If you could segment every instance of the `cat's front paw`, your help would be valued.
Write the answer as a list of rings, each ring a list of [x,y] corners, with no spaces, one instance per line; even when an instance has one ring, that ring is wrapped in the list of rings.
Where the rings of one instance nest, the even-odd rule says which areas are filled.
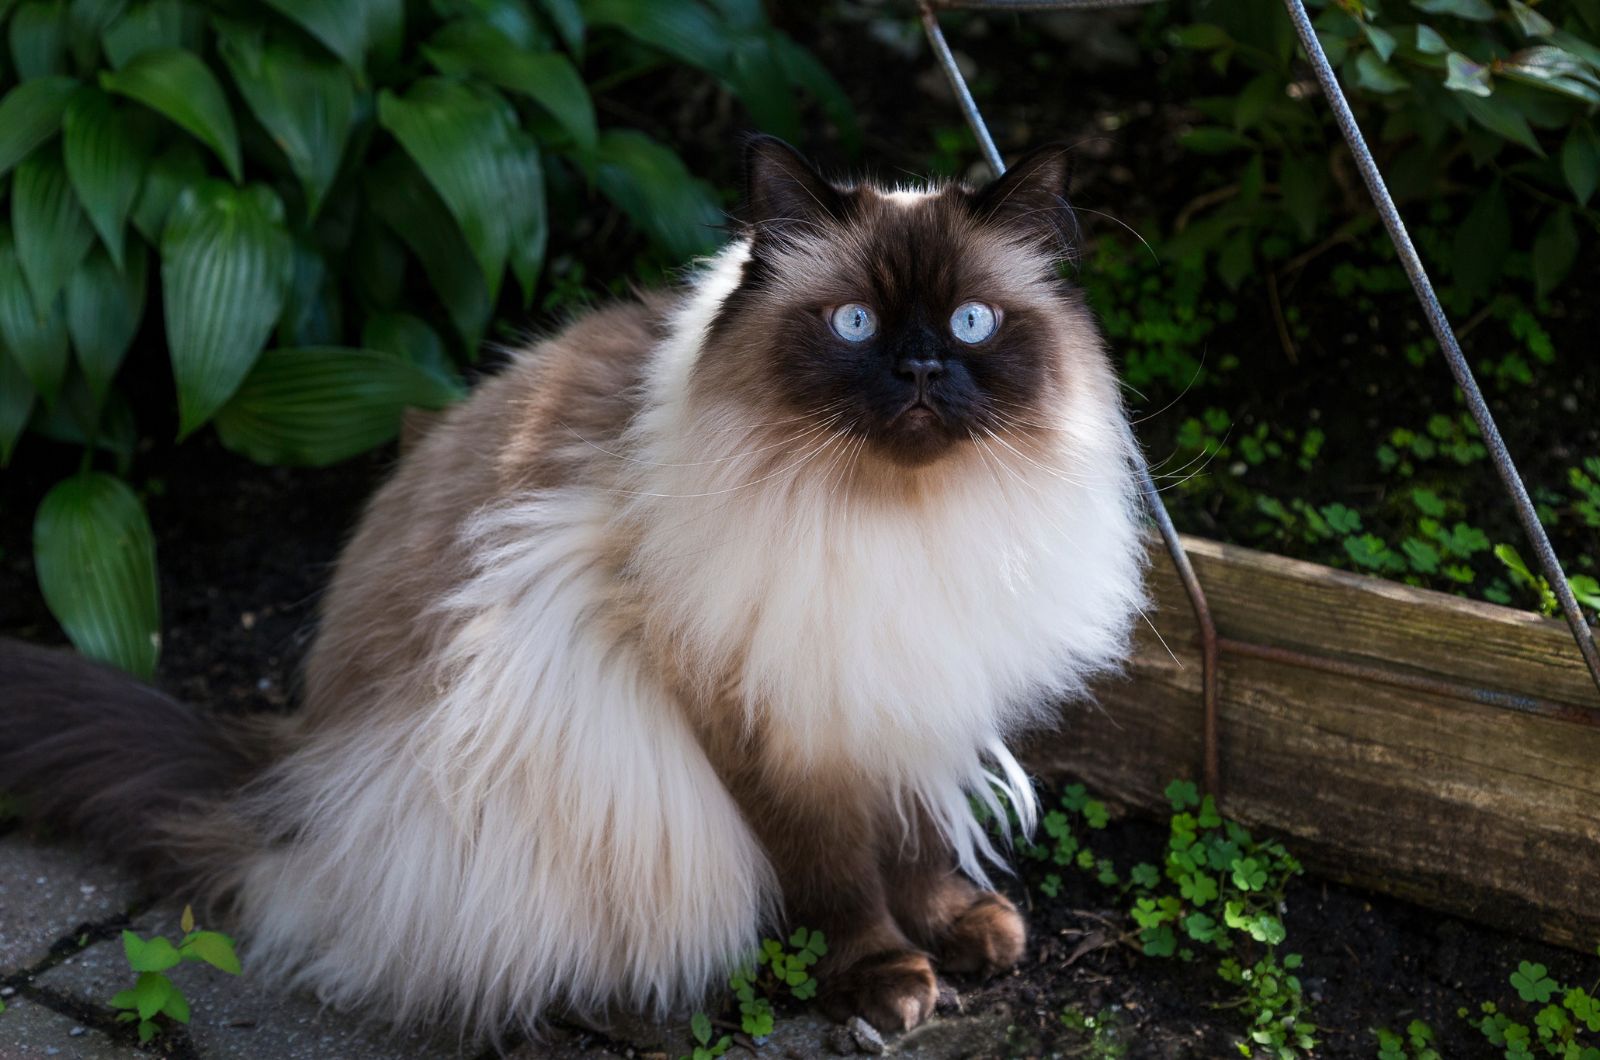
[[[969,906],[952,921],[939,947],[939,963],[943,970],[960,973],[974,973],[987,977],[1015,966],[1025,954],[1027,935],[1025,922],[1013,902],[991,890],[977,893]]]
[[[867,956],[846,969],[823,978],[824,993],[820,1000],[825,1013],[840,1021],[859,1015],[879,1031],[892,1032],[912,1029],[933,1014],[938,994],[937,982],[929,956],[921,951],[907,949],[887,951]]]

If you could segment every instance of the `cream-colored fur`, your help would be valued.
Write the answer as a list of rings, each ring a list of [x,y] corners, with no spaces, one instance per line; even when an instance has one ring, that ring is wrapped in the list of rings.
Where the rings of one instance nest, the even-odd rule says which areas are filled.
[[[551,1003],[595,1009],[615,1000],[659,1010],[687,1003],[717,983],[773,915],[778,896],[767,860],[697,740],[692,705],[665,675],[671,668],[736,702],[745,726],[764,733],[767,761],[799,784],[811,769],[846,767],[908,811],[920,803],[977,878],[990,845],[968,809],[998,782],[1025,822],[1033,818],[1033,793],[1004,741],[1116,661],[1139,601],[1139,544],[1126,435],[1114,382],[1096,346],[1079,359],[1041,455],[988,437],[925,470],[910,491],[874,498],[846,485],[860,447],[842,435],[797,424],[782,460],[750,450],[774,431],[708,388],[694,373],[710,320],[738,283],[748,247],[738,242],[704,267],[648,362],[638,416],[625,434],[602,443],[574,432],[561,447],[571,459],[593,461],[588,480],[509,488],[460,513],[434,558],[422,545],[371,560],[370,579],[389,562],[448,588],[423,614],[349,617],[349,585],[335,584],[327,646],[314,667],[314,684],[371,649],[367,625],[416,624],[429,631],[388,652],[388,675],[349,694],[365,703],[345,723],[318,723],[236,811],[275,838],[245,869],[239,895],[252,968],[280,971],[329,1000],[411,1019],[448,1015],[473,1031],[536,1018]],[[552,351],[536,346],[425,442],[442,452],[513,385],[535,393]],[[648,653],[668,644],[673,667]]]

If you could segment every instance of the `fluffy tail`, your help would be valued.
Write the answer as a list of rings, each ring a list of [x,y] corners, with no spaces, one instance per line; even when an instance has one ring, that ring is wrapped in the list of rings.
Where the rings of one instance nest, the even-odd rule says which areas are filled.
[[[265,730],[247,721],[216,718],[142,684],[126,674],[68,651],[0,638],[0,791],[20,797],[23,816],[63,826],[85,837],[154,882],[170,885],[195,881],[195,823],[264,764],[269,749]]]

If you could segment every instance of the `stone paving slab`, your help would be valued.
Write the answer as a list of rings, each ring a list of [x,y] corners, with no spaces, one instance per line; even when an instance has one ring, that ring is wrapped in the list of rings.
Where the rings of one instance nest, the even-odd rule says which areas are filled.
[[[52,943],[84,923],[101,920],[123,912],[137,897],[137,888],[129,878],[70,845],[34,844],[17,835],[0,836],[0,977],[33,965],[46,956]]]
[[[137,1050],[119,1045],[107,1038],[46,1007],[17,996],[4,998],[6,1010],[0,1013],[0,1056],[8,1060],[32,1060],[49,1057],[58,1060],[133,1060],[144,1055]]]

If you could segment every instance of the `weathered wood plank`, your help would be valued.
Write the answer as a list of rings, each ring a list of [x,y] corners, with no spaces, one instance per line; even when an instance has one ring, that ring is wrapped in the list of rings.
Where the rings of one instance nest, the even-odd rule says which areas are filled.
[[[1600,941],[1600,911],[1592,899],[1600,880],[1600,726],[1486,705],[1464,696],[1425,692],[1261,658],[1224,653],[1220,674],[1221,755],[1226,811],[1244,822],[1291,837],[1291,847],[1324,873],[1588,950]],[[1535,616],[1196,539],[1185,539],[1223,637],[1576,704],[1600,704],[1565,625]],[[1167,779],[1199,774],[1201,716],[1200,666],[1194,621],[1164,554],[1156,554],[1151,577],[1160,608],[1151,618],[1172,654],[1145,628],[1127,679],[1103,682],[1097,707],[1072,707],[1057,739],[1034,742],[1031,764],[1043,773],[1071,772],[1116,800],[1157,809]]]

